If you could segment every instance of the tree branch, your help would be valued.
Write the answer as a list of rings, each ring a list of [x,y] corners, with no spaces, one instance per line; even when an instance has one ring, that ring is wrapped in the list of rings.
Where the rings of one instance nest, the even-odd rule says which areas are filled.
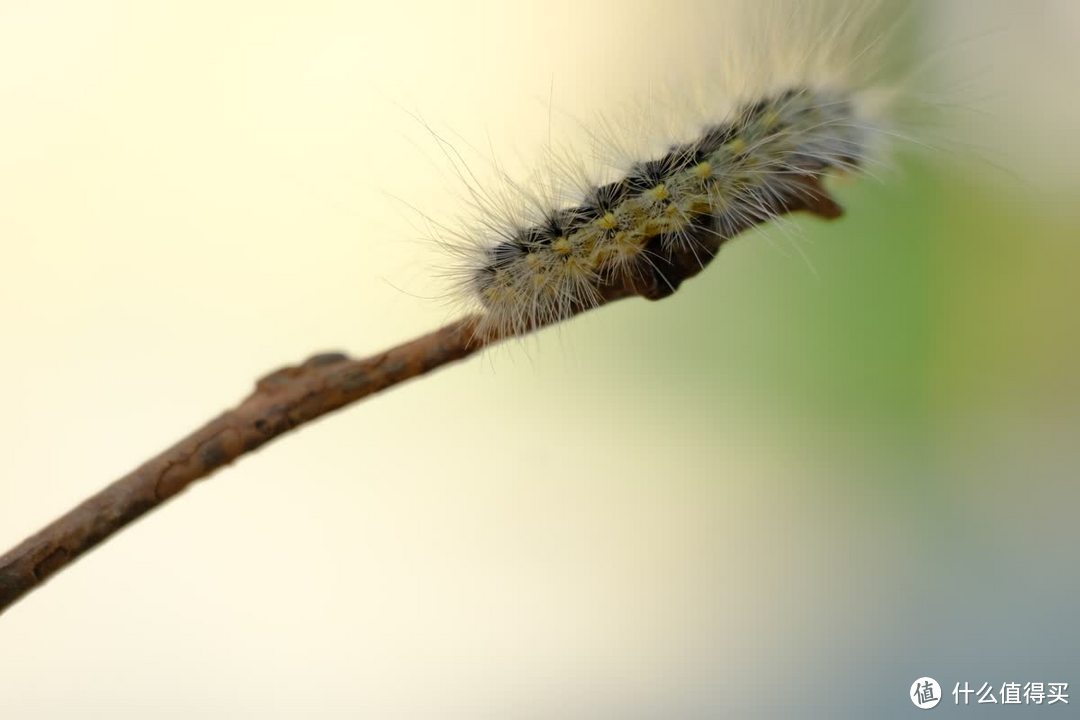
[[[281,369],[259,380],[253,392],[236,407],[223,413],[129,474],[117,480],[0,557],[0,613],[67,564],[193,483],[290,430],[394,385],[466,357],[502,339],[481,328],[480,316],[470,316],[370,358],[353,359],[339,353],[317,354],[298,366]],[[759,217],[747,217],[725,237],[703,229],[684,250],[661,252],[659,246],[646,248],[658,259],[653,277],[616,277],[600,288],[600,304],[636,295],[657,300],[674,292],[682,281],[702,271],[725,241],[750,227],[784,213],[803,210],[828,219],[838,217],[842,211],[813,176],[793,183],[790,194],[776,199]]]

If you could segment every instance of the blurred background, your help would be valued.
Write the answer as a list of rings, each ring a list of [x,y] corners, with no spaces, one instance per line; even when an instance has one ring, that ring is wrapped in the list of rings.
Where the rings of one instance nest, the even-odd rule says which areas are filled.
[[[1080,682],[1080,625],[1075,621],[1080,457],[1079,110],[1073,89],[1080,66],[1080,6],[1070,1],[954,2],[912,6],[899,52],[923,60],[945,109],[941,150],[901,144],[878,180],[838,183],[846,218],[830,224],[804,217],[739,238],[708,270],[664,302],[625,301],[383,394],[290,435],[198,485],[67,569],[0,617],[0,717],[516,718],[905,717],[921,712],[906,698],[916,677],[935,676],[947,694],[935,712],[951,714],[954,683]],[[437,298],[440,257],[424,218],[453,219],[462,191],[425,122],[453,143],[528,167],[561,114],[586,120],[639,93],[656,58],[693,68],[726,6],[681,2],[349,3],[0,0],[0,283],[5,411],[0,417],[0,547],[7,548],[245,395],[256,377],[324,349],[366,355],[440,325],[454,314]],[[1070,707],[1002,708],[1010,716],[1075,714]]]

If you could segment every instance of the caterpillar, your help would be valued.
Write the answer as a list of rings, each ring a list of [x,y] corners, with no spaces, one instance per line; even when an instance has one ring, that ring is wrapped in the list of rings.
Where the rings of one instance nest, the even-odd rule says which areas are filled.
[[[788,5],[755,14],[742,5],[741,42],[717,46],[729,74],[728,93],[712,105],[723,108],[685,139],[668,144],[665,151],[629,160],[618,176],[606,182],[578,183],[575,197],[555,198],[522,191],[508,200],[476,192],[481,218],[459,236],[455,294],[480,313],[479,333],[503,337],[559,322],[612,298],[612,288],[656,300],[671,294],[683,280],[706,266],[726,239],[795,207],[827,198],[820,183],[829,175],[861,173],[879,157],[883,141],[893,136],[874,76],[881,55],[881,36],[862,40],[871,15],[863,7],[837,4],[822,22],[820,6]]]

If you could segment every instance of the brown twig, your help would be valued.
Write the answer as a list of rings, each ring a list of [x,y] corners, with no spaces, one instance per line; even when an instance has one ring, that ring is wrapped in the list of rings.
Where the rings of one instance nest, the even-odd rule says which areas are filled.
[[[320,354],[295,367],[284,368],[259,380],[254,391],[243,401],[68,512],[0,557],[0,613],[83,553],[195,482],[290,430],[389,387],[461,359],[502,338],[479,332],[479,317],[473,315],[377,355],[357,361],[339,353]],[[653,277],[624,277],[601,288],[601,304],[636,295],[656,300],[674,292],[683,280],[700,272],[725,240],[772,216],[803,209],[825,218],[838,218],[841,210],[814,178],[808,178],[787,197],[780,198],[759,218],[748,218],[725,237],[703,231],[692,250],[659,253],[659,248],[651,248],[659,260]]]

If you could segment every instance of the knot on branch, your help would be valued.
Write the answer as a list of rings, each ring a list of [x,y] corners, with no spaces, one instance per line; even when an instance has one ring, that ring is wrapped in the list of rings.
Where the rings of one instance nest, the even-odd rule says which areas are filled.
[[[281,368],[268,374],[257,380],[255,389],[255,393],[271,394],[291,385],[299,378],[315,369],[319,369],[349,361],[351,357],[341,352],[324,352],[312,356],[299,365]]]

